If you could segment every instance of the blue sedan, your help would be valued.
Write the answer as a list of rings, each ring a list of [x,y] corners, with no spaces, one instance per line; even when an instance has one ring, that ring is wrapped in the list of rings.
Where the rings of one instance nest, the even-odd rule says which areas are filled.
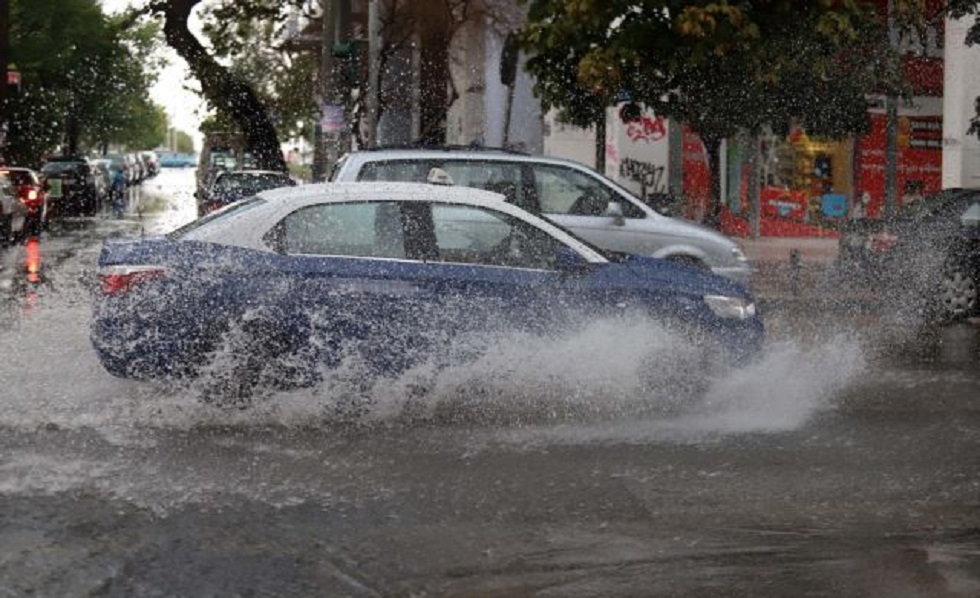
[[[103,366],[114,375],[132,378],[195,378],[218,357],[229,370],[225,395],[245,401],[260,384],[283,388],[316,384],[324,372],[355,356],[373,376],[391,375],[443,353],[460,335],[511,330],[545,335],[577,328],[588,318],[637,313],[681,327],[690,339],[737,363],[752,357],[761,347],[765,330],[748,290],[735,281],[669,261],[601,251],[560,227],[503,201],[497,194],[469,188],[407,183],[334,183],[268,191],[226,207],[165,236],[106,241],[99,260],[100,290],[95,301],[91,338]]]

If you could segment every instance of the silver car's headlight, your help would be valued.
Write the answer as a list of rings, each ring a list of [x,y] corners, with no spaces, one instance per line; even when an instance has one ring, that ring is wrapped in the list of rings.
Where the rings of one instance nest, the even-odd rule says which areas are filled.
[[[736,246],[731,248],[731,254],[735,261],[739,263],[745,263],[749,261],[748,258],[744,252],[741,247]]]
[[[753,318],[756,314],[756,307],[754,303],[744,298],[719,295],[706,295],[702,298],[715,315],[722,318],[730,318],[742,320]]]

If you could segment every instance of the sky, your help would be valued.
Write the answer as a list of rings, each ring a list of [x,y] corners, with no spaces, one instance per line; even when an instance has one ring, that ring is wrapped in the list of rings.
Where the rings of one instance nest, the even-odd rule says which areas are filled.
[[[198,130],[202,118],[206,113],[206,107],[203,101],[193,92],[185,88],[188,86],[197,87],[196,80],[192,77],[186,64],[172,49],[163,44],[163,55],[167,61],[167,66],[162,70],[156,83],[151,89],[151,98],[165,109],[172,125],[192,135],[195,139],[196,146],[200,147],[202,137]],[[132,5],[138,6],[144,4],[138,0],[102,0],[103,11],[107,13],[114,13],[122,11]],[[199,35],[199,25],[192,14],[190,26]]]

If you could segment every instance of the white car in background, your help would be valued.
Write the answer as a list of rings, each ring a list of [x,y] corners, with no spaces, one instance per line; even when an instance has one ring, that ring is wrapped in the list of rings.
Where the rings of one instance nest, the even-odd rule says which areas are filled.
[[[407,148],[363,150],[347,154],[336,165],[330,180],[339,182],[376,181],[427,182],[435,172],[441,183],[485,189],[502,194],[512,203],[531,212],[540,214],[604,249],[666,259],[701,268],[748,284],[754,270],[740,246],[719,232],[693,222],[660,214],[619,185],[585,166],[573,161],[495,149],[446,147],[430,149]]]

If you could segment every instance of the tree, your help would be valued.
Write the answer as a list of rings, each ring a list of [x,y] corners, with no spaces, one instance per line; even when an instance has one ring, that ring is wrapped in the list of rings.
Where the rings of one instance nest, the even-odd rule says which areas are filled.
[[[201,86],[202,94],[212,107],[229,115],[244,136],[247,145],[261,168],[284,171],[286,167],[279,145],[276,129],[267,107],[253,88],[230,69],[219,62],[188,28],[188,20],[192,12],[203,0],[156,0],[131,15],[130,21],[144,14],[151,14],[163,19],[163,29],[165,40],[188,64]],[[298,0],[253,0],[241,2],[224,0],[220,8],[231,14],[266,15],[279,20],[289,6],[296,4]]]
[[[257,4],[249,7],[241,3],[213,5],[202,10],[203,32],[208,39],[216,57],[227,62],[230,73],[235,77],[248,83],[269,111],[269,117],[277,131],[281,142],[307,132],[306,127],[296,124],[310,122],[317,112],[314,100],[318,61],[318,55],[308,51],[302,51],[283,42],[285,12],[280,7],[299,9],[300,2],[280,2],[272,4]],[[237,128],[231,115],[222,114],[219,120],[226,126]],[[313,9],[306,6],[302,12],[307,13]],[[221,107],[217,107],[218,112],[225,112]]]
[[[176,143],[175,141],[176,148],[176,152],[180,153],[191,154],[195,152],[195,147],[193,137],[188,133],[182,130],[177,130],[175,133]]]
[[[22,94],[8,101],[9,125],[7,155],[14,162],[35,165],[47,154],[59,148],[73,154],[106,142],[117,141],[124,128],[142,127],[148,123],[134,111],[146,108],[148,89],[154,77],[154,64],[132,60],[131,38],[121,32],[114,22],[104,16],[96,0],[15,0],[11,6],[11,60],[21,72]],[[141,30],[132,33],[137,36],[153,34]]]
[[[546,108],[557,107],[570,122],[582,126],[595,122],[616,97],[627,97],[686,124],[696,131],[704,143],[712,175],[710,223],[717,225],[720,217],[719,149],[722,140],[742,129],[757,131],[765,124],[784,131],[796,122],[814,133],[838,135],[863,132],[867,128],[866,94],[901,89],[896,70],[886,68],[895,57],[887,42],[885,25],[872,2],[794,2],[786,0],[762,2],[683,2],[671,0],[626,0],[566,2],[558,0],[533,0],[522,37],[526,49],[534,53],[526,68],[537,78],[536,91]]]

